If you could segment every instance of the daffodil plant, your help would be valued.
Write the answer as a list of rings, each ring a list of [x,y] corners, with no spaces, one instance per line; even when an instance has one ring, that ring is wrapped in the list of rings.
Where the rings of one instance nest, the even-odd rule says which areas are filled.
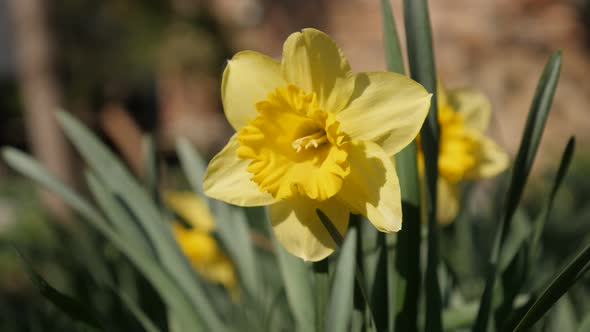
[[[457,331],[527,331],[541,318],[582,331],[590,316],[577,322],[570,301],[550,315],[544,315],[589,268],[590,246],[585,247],[556,278],[550,261],[540,256],[543,228],[572,156],[574,140],[569,141],[547,203],[535,222],[528,222],[522,209],[514,219],[539,144],[560,73],[561,52],[554,52],[541,76],[514,165],[505,201],[498,216],[480,216],[477,225],[468,217],[458,219],[454,227],[438,228],[458,216],[462,182],[497,176],[511,164],[507,155],[485,132],[490,120],[490,101],[472,89],[445,89],[437,80],[426,0],[404,0],[409,76],[390,72],[355,73],[333,39],[317,29],[305,29],[287,36],[280,61],[253,51],[235,53],[222,74],[221,97],[226,118],[235,131],[223,149],[206,165],[186,140],[178,143],[179,160],[193,192],[160,192],[158,160],[155,148],[147,149],[143,182],[131,174],[122,161],[86,127],[64,111],[57,116],[63,131],[87,165],[86,182],[93,199],[88,199],[62,183],[32,157],[9,147],[1,152],[7,164],[61,196],[110,246],[126,256],[105,268],[93,265],[97,257],[87,260],[93,279],[89,293],[93,305],[81,305],[32,273],[44,296],[75,321],[103,330],[119,330],[121,324],[90,309],[98,302],[126,303],[120,316],[134,316],[128,321],[149,331],[426,331],[430,332]],[[388,69],[406,73],[389,1],[382,0]],[[104,298],[95,285],[109,285],[108,297],[117,292],[115,301],[94,301]],[[372,224],[349,225],[350,214],[358,214]],[[139,291],[147,280],[153,292],[149,303]],[[483,240],[495,228],[495,239],[475,245],[472,237]],[[487,261],[484,273],[473,267],[475,261]],[[426,182],[418,174],[427,166]],[[327,257],[341,245],[338,255]],[[102,252],[85,249],[94,256]],[[555,280],[541,285],[540,280]],[[244,209],[233,206],[265,208]]]

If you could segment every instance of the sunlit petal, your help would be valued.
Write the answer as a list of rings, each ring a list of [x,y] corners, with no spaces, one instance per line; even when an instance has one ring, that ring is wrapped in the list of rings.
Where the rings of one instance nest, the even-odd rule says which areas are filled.
[[[300,196],[296,198],[282,201],[270,206],[269,210],[270,218],[275,235],[281,244],[292,254],[308,261],[318,261],[330,255],[337,247],[331,236],[317,215],[316,210],[318,208],[328,216],[334,225],[344,237],[347,227],[348,229],[349,215],[349,210],[337,200],[331,199],[323,202],[319,202],[305,198]]]
[[[260,101],[265,100],[269,94],[279,87],[285,86],[286,84],[281,75],[279,62],[265,55],[252,51],[243,51],[236,54],[228,63],[224,71],[221,89],[223,107],[227,119],[234,129],[238,130],[247,124],[248,121],[256,117],[256,113],[255,104]]]
[[[374,72],[357,74],[354,94],[351,102],[344,110],[336,115],[341,124],[342,130],[355,139],[363,141],[377,141],[388,155],[393,155],[409,144],[417,135],[426,117],[430,104],[431,95],[418,83],[402,75],[386,72]]]
[[[367,217],[372,224],[379,230],[383,232],[393,232],[401,230],[402,215],[400,189],[397,174],[392,160],[380,146],[370,141],[363,144],[357,144],[350,148],[349,156],[351,172],[345,180],[343,187],[337,196],[349,206],[353,213],[359,213]]]
[[[341,51],[330,37],[321,31],[312,28],[291,34],[285,42],[283,50],[282,71],[284,77],[288,82],[297,86],[307,92],[315,92],[322,110],[335,113],[344,108],[353,92],[354,86],[350,66]]]
[[[509,164],[509,157],[506,152],[502,149],[491,139],[482,135],[473,134],[476,138],[477,148],[474,155],[476,161],[475,166],[468,171],[465,175],[466,180],[467,179],[488,178],[493,177],[508,168]]]
[[[191,192],[164,192],[164,198],[168,207],[194,227],[202,231],[211,231],[215,229],[215,224],[207,206],[197,195]]]
[[[449,98],[455,109],[455,111],[461,114],[464,120],[464,124],[466,127],[483,133],[488,127],[491,115],[491,104],[488,98],[484,95],[474,90],[466,88],[454,89],[449,91]]]
[[[236,280],[235,271],[232,263],[227,256],[223,253],[212,235],[206,231],[195,229],[188,229],[176,222],[174,227],[174,231],[177,242],[194,267],[205,279],[222,284],[230,291],[236,286]]]
[[[437,217],[438,223],[445,225],[451,223],[456,217],[458,213],[459,209],[459,195],[457,186],[449,182],[443,178],[439,178],[437,184],[438,189],[437,194]]]
[[[239,144],[235,134],[229,141],[222,151],[217,154],[210,162],[206,172],[203,185],[205,193],[209,196],[239,206],[258,206],[272,204],[276,200],[268,193],[260,191],[259,187],[255,182],[251,181],[252,174],[247,171],[248,164],[252,161],[238,158],[237,151]]]

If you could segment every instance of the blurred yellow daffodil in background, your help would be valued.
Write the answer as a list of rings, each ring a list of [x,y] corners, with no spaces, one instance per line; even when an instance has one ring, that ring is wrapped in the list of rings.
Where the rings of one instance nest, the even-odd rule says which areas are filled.
[[[342,235],[348,227],[350,213],[363,214],[379,231],[390,232],[401,230],[402,218],[399,183],[391,156],[401,150],[416,137],[428,112],[431,95],[418,83],[402,75],[386,72],[352,73],[350,66],[333,40],[323,32],[313,29],[305,29],[290,35],[284,44],[282,62],[253,51],[238,52],[228,63],[223,75],[221,91],[226,118],[236,131],[223,150],[213,158],[208,167],[204,181],[205,193],[211,197],[241,206],[256,206],[269,205],[269,215],[276,237],[290,253],[309,261],[321,260],[333,252],[336,244],[315,213],[318,208],[327,215]]]
[[[196,271],[207,280],[221,284],[233,295],[236,291],[237,282],[234,267],[231,261],[221,250],[212,234],[215,229],[215,222],[205,203],[196,195],[190,192],[166,192],[164,195],[166,205],[193,228],[189,228],[179,222],[174,222],[174,233],[177,241],[182,250],[189,259]]]
[[[465,88],[446,91],[445,87],[438,83],[438,116],[440,129],[439,158],[438,168],[439,172],[438,188],[437,217],[440,224],[447,224],[453,221],[458,214],[460,196],[459,183],[464,180],[470,180],[494,177],[507,168],[509,164],[508,156],[485,132],[488,127],[491,115],[491,105],[488,99],[482,94],[476,91]]]

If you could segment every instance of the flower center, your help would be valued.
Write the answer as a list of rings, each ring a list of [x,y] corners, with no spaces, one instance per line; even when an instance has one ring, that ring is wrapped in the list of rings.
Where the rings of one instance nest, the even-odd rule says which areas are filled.
[[[463,116],[459,113],[455,112],[450,106],[444,106],[439,109],[440,137],[439,168],[439,174],[452,183],[456,183],[460,181],[468,171],[474,167],[476,162],[475,155],[477,148],[476,142],[465,127]]]
[[[293,84],[286,87],[277,89],[269,95],[267,99],[256,104],[258,115],[237,133],[240,146],[237,152],[239,158],[251,160],[247,170],[253,174],[251,180],[258,184],[261,190],[271,193],[275,198],[284,199],[300,195],[304,195],[315,200],[324,200],[333,196],[340,190],[344,178],[349,174],[348,155],[348,139],[340,130],[334,115],[320,109],[315,94],[307,94]]]
[[[292,146],[296,152],[300,152],[302,149],[317,148],[321,145],[328,142],[328,138],[326,133],[323,129],[313,134],[298,138],[292,142]]]
[[[455,112],[449,105],[439,107],[438,114],[440,130],[439,145],[439,154],[438,167],[439,175],[451,183],[457,183],[463,179],[465,174],[474,167],[476,162],[475,155],[477,148],[477,142],[473,138],[469,131],[464,125],[464,120],[462,114]],[[424,171],[424,158],[423,153],[418,153],[418,164],[420,173]],[[419,148],[421,143],[419,135],[417,141]]]

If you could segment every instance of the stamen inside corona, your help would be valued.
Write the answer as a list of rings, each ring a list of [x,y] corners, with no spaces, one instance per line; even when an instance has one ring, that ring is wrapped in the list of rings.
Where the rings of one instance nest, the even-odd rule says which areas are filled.
[[[302,137],[295,140],[291,144],[295,151],[299,153],[302,149],[317,148],[322,144],[327,143],[328,139],[325,131],[323,130],[313,134]]]
[[[239,158],[252,160],[247,169],[253,176],[251,180],[259,185],[260,190],[271,193],[275,198],[284,199],[300,195],[319,201],[325,200],[335,195],[340,189],[344,179],[350,172],[348,161],[348,139],[339,129],[339,124],[334,115],[320,109],[314,93],[307,94],[293,84],[286,87],[276,89],[267,99],[256,104],[258,115],[237,133],[240,146],[237,152]]]

